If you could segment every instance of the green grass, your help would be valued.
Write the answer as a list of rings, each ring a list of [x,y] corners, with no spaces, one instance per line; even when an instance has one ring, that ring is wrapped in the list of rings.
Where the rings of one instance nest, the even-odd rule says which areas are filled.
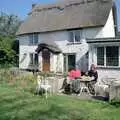
[[[5,69],[6,70],[0,70],[0,120],[120,120],[120,108],[118,102],[117,103],[117,107],[115,107],[116,102],[115,101],[111,104],[114,104],[112,105],[108,102],[99,101],[95,100],[87,101],[78,99],[73,97],[65,96],[56,96],[58,95],[49,96],[47,100],[46,100],[44,96],[40,96],[34,95],[35,88],[36,82],[36,77],[32,75],[25,76],[15,75],[15,76],[10,73],[10,71]]]
[[[0,120],[119,120],[120,118],[120,107],[116,108],[117,107],[113,106],[106,102],[100,101],[89,101],[81,100],[74,98],[66,96],[54,96],[48,97],[47,101],[45,98],[46,97],[37,96],[27,91],[22,90],[15,87],[12,87],[5,84],[1,84],[0,87]]]

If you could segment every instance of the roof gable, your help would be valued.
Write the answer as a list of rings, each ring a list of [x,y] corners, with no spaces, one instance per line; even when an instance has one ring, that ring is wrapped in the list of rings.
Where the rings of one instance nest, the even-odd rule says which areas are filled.
[[[39,32],[43,32],[56,31],[61,30],[78,28],[91,27],[103,26],[106,22],[111,8],[112,8],[112,0],[72,0],[67,1],[69,2],[64,2],[48,5],[43,6],[39,5],[34,6],[34,7],[28,17],[20,27],[17,33],[18,35],[23,34]],[[85,2],[86,1],[88,2]]]

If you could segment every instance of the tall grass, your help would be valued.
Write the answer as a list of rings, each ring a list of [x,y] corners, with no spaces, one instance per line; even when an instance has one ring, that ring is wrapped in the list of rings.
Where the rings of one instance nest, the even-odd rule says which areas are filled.
[[[4,84],[8,85],[12,87],[16,87],[17,89],[21,89],[25,91],[34,92],[36,84],[36,76],[32,74],[16,74],[14,70],[14,72],[8,69],[1,69],[0,72],[0,84]]]

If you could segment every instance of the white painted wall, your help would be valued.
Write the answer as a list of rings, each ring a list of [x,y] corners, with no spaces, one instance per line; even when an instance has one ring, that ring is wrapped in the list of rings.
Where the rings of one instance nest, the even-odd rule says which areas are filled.
[[[115,29],[114,22],[113,13],[112,9],[111,9],[108,19],[105,25],[102,29],[103,37],[107,38],[108,37],[115,37]]]
[[[120,77],[120,70],[118,69],[113,69],[107,68],[109,69],[102,68],[104,69],[99,68],[97,69],[98,73],[98,77],[99,79],[97,80],[101,80],[105,78],[115,78],[119,79]]]
[[[20,64],[19,64],[19,68],[21,68],[21,69],[26,69],[29,68],[29,66],[30,64],[29,63],[30,63],[30,56],[29,55],[30,53],[35,53],[35,49],[37,48],[37,46],[28,46],[26,45],[27,46],[23,45],[18,48],[20,49],[20,53],[19,54],[20,54],[19,61]],[[22,61],[23,58],[25,53],[26,55],[25,59]],[[22,61],[22,62],[21,61]]]

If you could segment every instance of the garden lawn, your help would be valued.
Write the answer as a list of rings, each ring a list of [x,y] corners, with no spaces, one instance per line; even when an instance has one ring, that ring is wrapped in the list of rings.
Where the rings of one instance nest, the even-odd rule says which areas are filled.
[[[106,102],[100,101],[94,101],[96,100],[91,101],[79,100],[79,99],[66,96],[54,96],[48,97],[47,101],[45,98],[46,97],[37,96],[29,92],[26,92],[21,89],[19,89],[2,84],[1,86],[0,84],[0,120],[120,120],[120,107],[116,108],[117,107],[113,106]]]

